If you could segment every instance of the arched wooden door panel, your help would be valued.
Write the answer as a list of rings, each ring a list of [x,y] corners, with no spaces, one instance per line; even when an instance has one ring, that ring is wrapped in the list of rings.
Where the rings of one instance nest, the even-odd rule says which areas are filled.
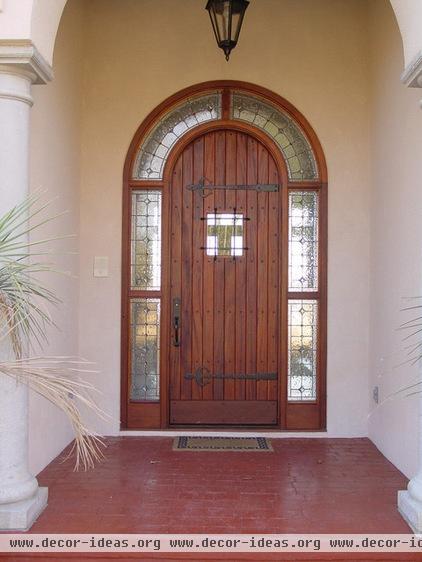
[[[171,177],[170,192],[170,290],[172,322],[169,354],[170,424],[237,425],[276,425],[278,421],[278,407],[280,391],[279,345],[280,307],[281,212],[280,179],[275,162],[265,146],[247,134],[229,130],[219,130],[201,136],[189,144],[178,158]]]

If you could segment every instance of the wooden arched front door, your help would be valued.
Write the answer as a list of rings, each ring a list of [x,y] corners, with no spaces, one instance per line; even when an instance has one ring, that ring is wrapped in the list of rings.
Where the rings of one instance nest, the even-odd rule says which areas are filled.
[[[163,351],[169,358],[169,424],[237,425],[276,425],[279,419],[280,369],[279,329],[280,321],[281,216],[280,177],[275,161],[265,146],[250,135],[229,129],[223,129],[202,134],[189,143],[178,157],[171,173],[169,201],[171,333],[169,349]]]
[[[127,155],[124,170],[122,259],[121,419],[123,429],[154,429],[172,427],[275,427],[288,430],[316,430],[326,428],[327,198],[327,171],[324,156],[316,135],[309,123],[291,104],[273,92],[244,82],[220,81],[194,85],[171,96],[149,114],[136,132]]]

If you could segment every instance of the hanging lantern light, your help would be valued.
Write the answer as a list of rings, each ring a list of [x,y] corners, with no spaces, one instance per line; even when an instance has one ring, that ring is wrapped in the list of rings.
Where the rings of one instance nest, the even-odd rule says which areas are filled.
[[[232,50],[236,46],[239,36],[245,12],[249,4],[249,0],[208,0],[206,7],[209,13],[215,36],[218,45],[224,52],[228,62]]]

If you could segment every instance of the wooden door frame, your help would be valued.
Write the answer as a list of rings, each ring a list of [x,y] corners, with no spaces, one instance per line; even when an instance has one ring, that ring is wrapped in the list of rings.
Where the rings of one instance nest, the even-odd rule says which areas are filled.
[[[121,428],[128,428],[128,387],[130,343],[129,288],[130,278],[130,201],[132,190],[142,188],[162,190],[162,281],[160,294],[161,300],[161,350],[169,349],[170,297],[169,261],[170,257],[170,217],[169,194],[172,171],[179,156],[187,146],[197,138],[209,132],[220,130],[236,131],[249,135],[264,145],[274,159],[281,180],[280,205],[281,237],[279,267],[281,284],[280,307],[280,325],[285,328],[280,331],[279,354],[279,369],[284,375],[280,377],[279,412],[279,429],[290,430],[326,430],[326,338],[327,316],[327,170],[323,151],[315,132],[301,113],[288,102],[273,92],[252,84],[234,81],[214,81],[200,84],[185,89],[170,97],[153,110],[137,130],[127,154],[123,175],[122,279],[121,375]],[[318,254],[319,276],[319,288],[315,295],[319,303],[318,313],[317,398],[314,402],[288,402],[287,397],[288,340],[287,336],[288,316],[288,299],[299,298],[304,294],[288,292],[288,198],[290,189],[301,191],[312,190],[319,192],[319,249]],[[302,129],[310,142],[317,162],[319,179],[310,181],[289,181],[286,164],[281,150],[267,134],[250,124],[230,119],[230,95],[233,90],[255,94],[271,102],[290,115]],[[216,91],[222,91],[222,118],[199,125],[189,131],[178,140],[168,155],[162,180],[133,180],[131,174],[136,155],[143,141],[153,126],[161,116],[183,100],[200,93]],[[169,428],[169,358],[160,353],[160,392],[159,421],[156,413],[151,413],[150,429]],[[143,403],[147,419],[149,414],[147,403]],[[280,418],[281,408],[285,416]]]

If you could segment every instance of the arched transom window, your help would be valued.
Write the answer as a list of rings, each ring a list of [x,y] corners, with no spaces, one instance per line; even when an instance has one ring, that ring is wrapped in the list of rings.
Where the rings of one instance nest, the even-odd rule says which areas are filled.
[[[230,119],[247,122],[263,131],[276,142],[284,157],[287,167],[289,179],[293,181],[314,180],[318,178],[318,171],[315,157],[309,141],[300,126],[293,117],[269,101],[255,94],[237,91],[232,91],[230,95]],[[140,146],[134,164],[132,174],[132,179],[162,179],[165,165],[168,155],[173,147],[182,136],[202,123],[222,119],[222,91],[217,91],[186,99],[174,107],[169,109],[155,124]]]

